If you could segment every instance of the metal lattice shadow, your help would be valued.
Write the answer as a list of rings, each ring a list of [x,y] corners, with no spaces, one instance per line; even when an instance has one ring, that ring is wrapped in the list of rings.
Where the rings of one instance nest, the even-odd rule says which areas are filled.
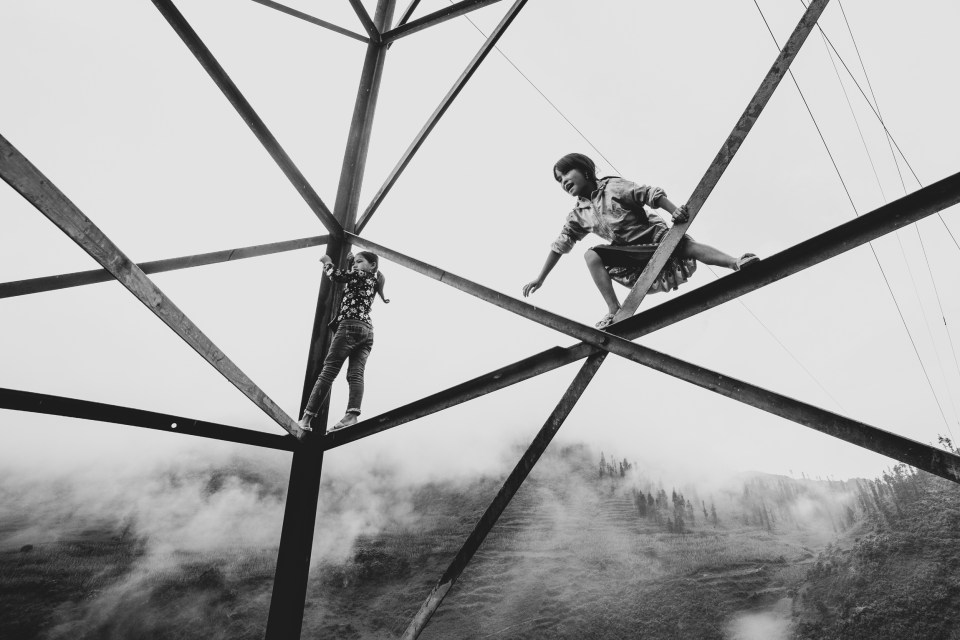
[[[631,341],[806,269],[960,202],[960,172],[761,261],[757,264],[635,315],[643,297],[730,163],[830,0],[813,0],[685,206],[690,218],[673,226],[623,304],[614,324],[602,331],[577,323],[385,247],[359,235],[425,140],[528,0],[515,0],[399,160],[364,211],[358,216],[360,190],[385,58],[393,41],[500,0],[464,0],[412,21],[419,0],[412,0],[392,28],[396,0],[380,0],[372,17],[358,0],[349,0],[367,33],[362,35],[269,0],[253,1],[365,43],[366,52],[333,211],[327,207],[171,0],[151,0],[215,82],[326,229],[327,235],[144,263],[135,265],[115,244],[7,140],[0,135],[0,173],[3,179],[94,258],[104,269],[0,284],[0,299],[116,279],[289,434],[284,437],[162,413],[12,389],[0,389],[0,408],[117,423],[289,451],[293,456],[266,637],[271,640],[300,638],[324,452],[465,402],[579,360],[586,361],[402,636],[412,640],[421,632],[590,383],[609,352],[945,478],[960,483],[960,457],[935,448],[635,344]],[[573,347],[555,347],[329,435],[304,437],[294,420],[276,406],[146,275],[323,245],[339,265],[354,245],[580,341]],[[324,279],[320,286],[301,403],[301,412],[332,338],[327,326],[340,294],[339,286]],[[329,403],[325,401],[318,418],[326,422]]]

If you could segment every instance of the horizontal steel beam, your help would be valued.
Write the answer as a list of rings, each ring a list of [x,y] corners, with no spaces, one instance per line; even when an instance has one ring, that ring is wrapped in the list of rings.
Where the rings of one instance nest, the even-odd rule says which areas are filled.
[[[310,15],[275,2],[271,0],[252,0],[262,5],[311,23],[362,42],[367,43],[371,40],[367,37],[359,34],[326,21],[314,17]]]
[[[241,370],[87,217],[45,176],[2,136],[0,136],[0,177],[108,271],[142,303],[248,398],[282,427],[295,436],[301,435],[297,423],[281,409]]]
[[[215,264],[322,245],[327,243],[329,236],[324,235],[293,240],[193,255],[139,263],[136,265],[146,274],[152,274]],[[115,280],[105,268],[85,271],[0,283],[0,299],[105,282]]]
[[[126,425],[223,441],[293,452],[297,442],[293,437],[260,432],[174,415],[65,397],[4,388],[0,388],[0,409],[4,409]]]
[[[824,10],[829,0],[813,0],[808,7],[734,127],[698,184],[686,205],[688,220],[674,224],[657,248],[638,280],[626,297],[614,320],[620,321],[634,314],[698,213],[724,173],[781,81]]]
[[[593,379],[606,357],[605,352],[593,356],[584,364],[549,417],[510,474],[460,549],[407,628],[400,640],[416,640],[453,585],[458,579],[550,443]]]
[[[170,0],[151,0],[242,118],[329,233],[336,238],[342,238],[343,229],[319,196],[265,124],[222,67],[183,16]]]
[[[747,270],[729,275],[662,303],[608,328],[608,332],[634,339],[685,319],[806,269],[943,210],[960,202],[960,172],[762,260]],[[336,432],[326,437],[325,446],[331,449],[457,405],[574,362],[597,352],[595,348],[582,343],[571,347],[555,347],[361,422],[349,429]]]
[[[381,39],[381,34],[360,0],[349,0],[350,3],[361,22],[371,41],[375,43],[380,43]]]
[[[403,171],[442,117],[484,60],[523,7],[528,0],[516,0],[497,26],[490,34],[480,49],[434,111],[375,195],[356,224],[356,232],[360,233],[365,227]]]
[[[382,41],[385,45],[403,37],[471,12],[501,1],[502,0],[463,0],[454,4],[434,12],[416,20],[398,26],[388,31],[382,35]]]

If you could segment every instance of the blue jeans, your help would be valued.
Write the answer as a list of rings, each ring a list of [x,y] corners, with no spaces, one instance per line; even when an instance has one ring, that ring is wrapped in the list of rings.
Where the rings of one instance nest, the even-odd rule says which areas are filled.
[[[349,358],[347,377],[349,388],[349,396],[347,413],[359,414],[364,390],[364,373],[365,365],[373,344],[374,336],[372,327],[363,321],[347,319],[341,322],[334,336],[321,371],[308,400],[304,413],[313,416],[317,414],[344,362]]]

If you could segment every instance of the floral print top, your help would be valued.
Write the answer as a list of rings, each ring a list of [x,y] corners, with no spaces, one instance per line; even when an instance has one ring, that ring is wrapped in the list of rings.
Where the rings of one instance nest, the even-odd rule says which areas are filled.
[[[344,320],[351,319],[362,321],[372,327],[370,313],[373,301],[376,294],[377,278],[377,273],[354,270],[327,268],[324,272],[331,281],[345,283],[338,313],[330,324],[337,325]]]
[[[598,188],[587,198],[578,198],[573,210],[568,214],[564,225],[558,237],[551,245],[551,250],[559,254],[569,253],[576,242],[582,239],[590,232],[595,233],[614,245],[656,244],[658,238],[667,228],[665,221],[659,216],[646,210],[645,206],[656,207],[660,198],[667,195],[660,187],[640,186],[633,182],[617,177],[606,177],[598,180]]]

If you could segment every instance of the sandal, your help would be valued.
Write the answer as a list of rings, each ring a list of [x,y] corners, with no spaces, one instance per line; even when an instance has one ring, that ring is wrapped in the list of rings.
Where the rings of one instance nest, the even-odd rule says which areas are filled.
[[[614,312],[608,312],[594,326],[599,329],[603,329],[609,326],[613,323],[616,313]]]
[[[744,253],[736,262],[736,270],[739,271],[744,267],[754,264],[759,262],[760,258],[754,254],[750,253]]]

